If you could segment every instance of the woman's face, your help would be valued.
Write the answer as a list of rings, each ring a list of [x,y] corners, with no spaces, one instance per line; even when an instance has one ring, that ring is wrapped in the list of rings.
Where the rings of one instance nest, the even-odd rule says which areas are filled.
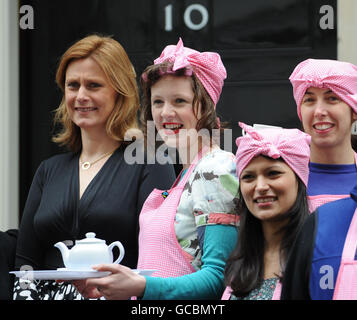
[[[298,190],[298,182],[294,172],[285,162],[268,158],[262,156],[258,156],[252,160],[242,172],[240,178],[240,186],[241,192],[247,207],[252,214],[258,219],[262,221],[279,221],[285,219],[285,215],[296,201]]]
[[[353,112],[352,108],[348,105],[333,92],[328,89],[311,87],[307,89],[302,101],[301,108],[301,113],[303,128],[312,138],[311,143],[317,150],[323,150],[323,148],[329,148],[344,145],[350,148],[351,128],[353,121],[357,119],[357,114]]]
[[[87,130],[94,128],[105,129],[106,123],[109,116],[113,110],[116,101],[117,93],[110,84],[106,76],[100,66],[91,58],[75,60],[69,64],[66,71],[65,86],[65,99],[68,113],[73,122],[82,129]]]
[[[197,142],[197,130],[196,132],[197,123],[200,117],[200,109],[196,118],[193,109],[193,105],[194,93],[192,87],[192,80],[188,77],[183,76],[181,77],[165,75],[151,87],[151,111],[156,128],[163,139],[168,146],[175,148],[187,147]]]

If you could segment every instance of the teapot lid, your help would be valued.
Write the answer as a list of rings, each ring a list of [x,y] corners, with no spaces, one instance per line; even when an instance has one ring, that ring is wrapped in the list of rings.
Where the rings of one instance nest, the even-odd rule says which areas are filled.
[[[86,236],[87,237],[81,240],[76,240],[76,245],[77,243],[84,244],[101,243],[105,243],[105,240],[99,239],[94,237],[97,235],[93,232],[89,232],[85,234]]]

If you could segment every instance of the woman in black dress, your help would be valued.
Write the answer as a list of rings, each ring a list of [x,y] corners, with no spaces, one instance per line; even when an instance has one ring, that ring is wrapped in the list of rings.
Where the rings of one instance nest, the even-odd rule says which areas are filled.
[[[126,53],[119,43],[112,38],[93,35],[76,42],[62,56],[55,78],[64,95],[61,103],[56,111],[55,122],[62,125],[62,131],[54,137],[53,141],[67,147],[70,152],[52,157],[42,162],[38,168],[31,186],[20,226],[15,265],[17,269],[49,270],[63,267],[61,254],[54,244],[59,241],[66,241],[69,245],[78,239],[84,238],[87,232],[95,232],[97,238],[106,240],[107,244],[117,240],[121,241],[126,251],[122,264],[132,268],[136,268],[137,256],[138,216],[146,198],[154,188],[167,189],[176,178],[172,165],[142,164],[130,164],[125,161],[125,151],[128,144],[124,137],[128,130],[137,128],[137,114],[139,102],[135,71]],[[79,299],[83,298],[70,283],[57,283],[53,281],[42,281],[21,283],[17,279],[14,290],[14,299]]]

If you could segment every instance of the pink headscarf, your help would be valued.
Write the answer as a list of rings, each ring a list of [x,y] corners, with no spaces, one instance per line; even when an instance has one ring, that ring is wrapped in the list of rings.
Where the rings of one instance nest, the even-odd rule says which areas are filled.
[[[201,52],[185,47],[184,46],[181,37],[176,45],[169,45],[165,47],[160,56],[154,60],[154,64],[159,64],[168,61],[174,64],[172,70],[175,71],[184,68],[190,68],[200,81],[212,99],[215,105],[217,104],[222,90],[224,79],[226,79],[226,70],[222,62],[219,54],[214,52]]]
[[[301,121],[301,102],[306,91],[309,87],[313,87],[330,89],[353,109],[357,114],[357,66],[350,63],[333,60],[326,60],[308,59],[298,64],[289,78],[293,87],[293,92],[297,107],[298,115]]]
[[[264,129],[258,132],[254,128],[243,123],[239,122],[239,125],[247,134],[236,139],[236,144],[238,148],[236,154],[236,160],[237,176],[240,178],[241,173],[254,157],[261,155],[265,155],[274,159],[282,158],[297,175],[307,187],[309,172],[310,145],[311,137],[307,134],[297,129],[270,128]]]

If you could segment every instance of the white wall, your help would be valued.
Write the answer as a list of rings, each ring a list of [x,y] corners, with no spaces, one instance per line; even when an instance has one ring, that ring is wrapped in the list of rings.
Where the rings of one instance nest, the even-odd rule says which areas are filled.
[[[357,0],[338,0],[338,11],[337,23],[338,37],[338,60],[342,61],[346,61],[357,65],[357,5]]]
[[[18,74],[19,64],[19,51],[18,10],[18,1],[10,0],[0,0],[0,230],[3,231],[12,228],[16,228],[18,224],[19,198],[19,98],[19,83],[18,85],[19,78]]]
[[[338,0],[338,15],[337,19],[338,27],[338,60],[343,61],[349,62],[357,65],[357,21],[356,23],[357,15],[357,0]],[[355,121],[351,131],[356,134],[357,132],[357,121]]]

